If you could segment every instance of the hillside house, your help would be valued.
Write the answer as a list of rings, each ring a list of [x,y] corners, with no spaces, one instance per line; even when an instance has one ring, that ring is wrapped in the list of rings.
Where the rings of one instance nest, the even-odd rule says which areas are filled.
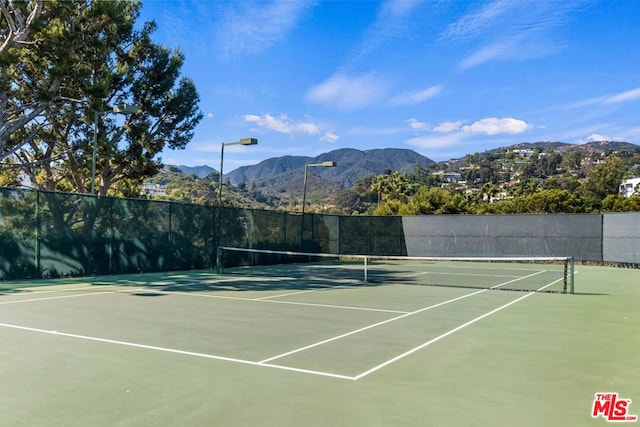
[[[640,194],[640,178],[631,178],[629,179],[624,179],[620,185],[620,193],[626,197],[630,197],[635,194]]]
[[[154,196],[165,196],[166,194],[166,185],[162,184],[148,183],[144,183],[142,187],[143,191],[143,194],[153,197]]]
[[[534,150],[532,149],[513,149],[513,152],[517,154],[521,157],[523,158],[527,158],[531,157],[534,152]]]

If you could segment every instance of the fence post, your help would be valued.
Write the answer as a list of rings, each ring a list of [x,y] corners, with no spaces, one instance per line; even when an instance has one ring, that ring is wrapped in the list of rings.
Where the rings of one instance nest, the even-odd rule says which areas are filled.
[[[40,251],[40,190],[36,188],[35,225],[35,260],[34,258],[35,266],[35,275],[37,278],[41,278]]]

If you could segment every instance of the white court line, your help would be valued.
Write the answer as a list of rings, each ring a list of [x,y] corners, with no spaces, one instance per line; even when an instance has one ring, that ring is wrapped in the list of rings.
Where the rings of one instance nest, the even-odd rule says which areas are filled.
[[[534,276],[542,272],[537,272],[529,275],[518,278],[492,287],[469,293],[437,304],[429,306],[410,312],[361,328],[333,337],[302,347],[262,360],[261,363],[268,362],[322,345],[334,341],[377,327],[398,320],[435,308],[470,297],[513,282],[519,280]]]
[[[116,291],[106,291],[102,292],[94,292],[81,294],[50,297],[38,298],[25,299],[12,301],[4,301],[0,302],[0,305],[15,304],[23,303],[28,302],[40,301],[60,299],[74,298],[78,297],[98,295],[116,293]]]
[[[83,285],[83,286],[72,288],[53,289],[47,290],[33,291],[29,290],[34,287],[16,288],[17,292],[15,291],[4,292],[0,292],[0,295],[8,295],[6,296],[15,295],[33,295],[49,293],[70,292],[82,290],[93,289],[98,289],[93,286],[91,285]],[[115,286],[116,285],[100,285],[99,289],[102,289]],[[57,286],[56,284],[51,286]],[[37,288],[41,288],[38,285]]]
[[[360,307],[352,306],[311,303],[307,303],[287,301],[272,300],[264,299],[264,297],[260,298],[248,298],[214,295],[199,293],[164,291],[168,294],[172,294],[195,297],[219,299],[240,300],[245,301],[265,303],[295,305],[315,307],[320,307],[336,309],[379,312],[388,313],[407,313],[406,311],[402,311],[374,308]]]
[[[61,299],[104,294],[119,293],[126,293],[146,291],[150,291],[157,292],[169,295],[174,294],[178,295],[208,298],[236,300],[258,302],[281,304],[321,307],[336,309],[390,313],[407,313],[406,311],[402,311],[362,307],[321,304],[294,302],[271,300],[266,300],[262,298],[248,298],[205,294],[192,292],[185,292],[165,291],[142,287],[144,288],[126,289],[122,289],[115,291],[94,292],[82,294],[50,297],[25,299],[13,301],[1,301],[0,305],[9,304],[16,304],[24,302],[29,302],[49,300]],[[86,289],[86,287],[66,290],[34,292],[32,295],[38,293],[50,293],[82,289]]]
[[[288,352],[277,355],[267,359],[262,360],[260,363],[264,363],[268,362],[315,347],[352,335],[395,321],[400,319],[438,307],[484,292],[488,291],[488,289],[483,289],[478,291],[460,296],[449,300],[414,311],[410,312],[373,324],[322,341],[314,343],[304,347],[298,348]]]
[[[475,318],[425,343],[355,376],[349,376],[320,371],[297,368],[287,366],[268,363],[269,359],[258,362],[241,359],[169,348],[136,343],[68,333],[51,330],[47,330],[3,323],[0,323],[0,327],[22,330],[52,335],[104,343],[144,349],[197,357],[243,364],[284,370],[334,378],[355,381],[373,373],[438,341],[509,306],[518,302],[536,293],[532,292],[503,305],[489,312]],[[487,288],[483,290],[462,296],[455,299],[458,300],[476,294],[487,291]],[[432,306],[419,310],[422,311],[453,301],[451,300]]]
[[[155,346],[124,341],[103,338],[62,332],[28,327],[4,323],[0,323],[1,327],[9,328],[71,338],[137,348],[197,357],[232,362],[249,365],[265,367],[316,375],[336,378],[350,380],[354,380],[355,377],[319,371],[309,370],[285,366],[258,362],[203,353],[194,352],[164,347]]]
[[[430,340],[425,343],[380,364],[354,377],[355,380],[360,379],[385,367],[420,350],[450,335],[491,315],[536,293],[537,292],[530,292],[523,296],[501,306],[493,310],[475,318]]]
[[[562,278],[549,283],[533,292],[530,292],[523,296],[501,306],[491,311],[477,317],[461,325],[410,350],[378,365],[354,377],[357,380],[377,371],[426,347],[450,335],[495,313],[530,296],[562,280]]]
[[[454,333],[491,315],[536,293],[532,292],[503,305],[489,312],[475,318],[425,343],[355,376],[349,376],[320,371],[303,369],[268,363],[267,362],[325,343],[383,324],[459,300],[488,291],[489,289],[482,289],[478,291],[463,295],[459,297],[390,319],[340,336],[277,356],[257,362],[247,360],[181,350],[102,338],[34,328],[4,323],[0,323],[1,327],[23,330],[47,334],[132,347],[218,360],[291,371],[353,381],[358,380],[379,370],[428,346]],[[69,297],[110,293],[114,292],[95,293],[79,295]],[[559,279],[539,289],[539,291],[561,280]],[[238,298],[229,297],[233,299],[241,299],[251,301],[258,301],[254,299]],[[52,297],[46,299],[65,298],[63,297]],[[278,302],[266,300],[265,302]],[[193,294],[183,293],[189,296]]]
[[[309,290],[292,292],[283,294],[280,294],[268,296],[254,299],[259,301],[261,300],[265,300],[275,298],[283,297],[301,294],[308,293],[316,292],[323,289],[327,289],[325,288],[316,288],[318,289],[313,289]]]
[[[410,313],[406,311],[383,309],[352,306],[334,305],[326,304],[310,303],[294,302],[290,301],[268,300],[261,299],[256,301],[278,304],[297,305],[304,306],[319,307],[350,310],[378,312],[397,314],[407,314]]]
[[[501,274],[503,275],[484,273],[470,273],[452,272],[430,271],[422,271],[415,273],[406,275],[405,277],[410,277],[419,276],[427,274],[438,275],[446,275],[463,276],[484,277],[497,278],[495,277],[502,278],[519,278],[523,276],[515,275],[507,275]],[[537,269],[536,272],[540,272]]]

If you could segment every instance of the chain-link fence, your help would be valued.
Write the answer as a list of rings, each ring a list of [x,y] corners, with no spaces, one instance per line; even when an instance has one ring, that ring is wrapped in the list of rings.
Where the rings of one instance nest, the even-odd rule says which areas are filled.
[[[215,268],[216,249],[219,245],[251,248],[322,252],[338,254],[476,256],[526,255],[537,256],[572,256],[579,260],[608,261],[640,263],[640,213],[593,215],[510,215],[491,216],[434,215],[415,217],[306,215],[273,211],[229,208],[137,199],[127,199],[0,187],[0,280]]]

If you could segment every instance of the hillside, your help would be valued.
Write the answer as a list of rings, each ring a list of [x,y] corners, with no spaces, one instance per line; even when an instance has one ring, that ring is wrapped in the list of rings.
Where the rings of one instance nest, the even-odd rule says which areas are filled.
[[[307,196],[309,200],[328,200],[340,191],[353,186],[355,182],[361,179],[392,171],[407,172],[413,171],[417,165],[424,167],[435,162],[428,158],[408,149],[376,149],[364,151],[346,148],[327,152],[315,157],[299,156],[282,156],[265,160],[255,165],[241,167],[224,174],[224,179],[230,181],[232,185],[241,187],[259,199],[262,203],[287,204],[297,204],[302,196],[305,164],[332,161],[337,163],[336,167],[327,168],[321,167],[312,167],[308,169]],[[147,182],[168,184],[168,191],[172,192],[179,184],[190,176],[201,179],[213,173],[217,175],[218,171],[208,166],[199,166],[195,167],[167,165],[164,172]],[[169,172],[177,169],[184,175],[173,175]]]
[[[427,157],[423,156],[412,150],[391,148],[385,149],[361,150],[346,148],[324,153],[316,157],[298,156],[284,156],[267,159],[255,165],[241,167],[224,174],[234,186],[244,181],[250,182],[255,181],[257,186],[264,187],[277,182],[302,178],[305,163],[317,163],[325,161],[337,161],[337,168],[315,168],[312,173],[323,180],[334,183],[338,183],[340,187],[349,187],[359,179],[370,176],[380,174],[387,170],[402,172],[411,172],[416,164],[424,166],[435,162]],[[525,150],[556,151],[560,153],[579,152],[590,155],[595,154],[605,154],[618,151],[636,152],[640,150],[640,146],[628,142],[612,141],[598,141],[581,144],[572,144],[560,142],[525,142],[489,150],[490,153],[499,153],[511,150]],[[187,174],[192,174],[202,178],[217,170],[207,165],[190,167],[180,165],[178,169]],[[453,159],[442,163],[460,164],[464,162],[464,158]]]
[[[302,197],[304,176],[304,166],[308,163],[313,164],[328,161],[333,161],[337,163],[336,167],[314,167],[308,168],[307,179],[307,195],[310,200],[327,200],[330,195],[334,195],[339,191],[352,186],[357,180],[391,171],[411,172],[417,164],[423,167],[434,162],[428,158],[408,149],[376,149],[364,151],[348,148],[331,151],[315,157],[293,156],[284,156],[265,160],[254,166],[241,167],[225,175],[235,185],[247,181],[263,194],[294,202]]]
[[[357,180],[361,178],[382,173],[388,169],[403,172],[408,172],[412,170],[415,164],[424,165],[433,163],[432,160],[411,150],[405,149],[376,149],[363,151],[355,149],[345,148],[324,153],[316,157],[294,156],[284,156],[265,160],[254,166],[243,166],[224,175],[235,185],[243,181],[256,181],[258,187],[267,182],[274,182],[299,178],[303,176],[305,163],[318,163],[326,161],[335,161],[338,165],[334,168],[313,168],[313,174],[329,182],[338,183],[343,187],[350,186]]]
[[[524,143],[520,143],[505,147],[500,147],[489,152],[499,152],[509,150],[520,150],[527,149],[545,151],[555,150],[560,153],[573,152],[577,151],[586,154],[607,154],[611,152],[622,151],[635,152],[639,150],[640,146],[631,143],[619,141],[598,141],[581,144],[572,144],[560,142],[546,142]]]
[[[225,174],[235,190],[228,194],[245,198],[229,202],[246,206],[293,210],[298,209],[302,198],[305,164],[335,160],[337,167],[310,167],[307,176],[307,201],[318,206],[338,205],[355,205],[342,210],[364,212],[378,198],[369,189],[371,178],[383,175],[391,177],[391,171],[406,176],[430,187],[441,187],[466,195],[478,193],[485,184],[501,197],[510,197],[513,192],[528,192],[535,188],[559,186],[573,191],[582,184],[590,169],[609,153],[616,153],[623,161],[628,175],[638,175],[635,171],[640,169],[640,146],[626,142],[599,141],[576,145],[559,142],[524,142],[437,163],[411,150],[403,149],[379,149],[371,150],[341,149],[328,152],[315,157],[297,156],[284,156],[265,160],[256,165],[242,167]],[[212,201],[217,190],[217,171],[207,166],[192,168],[167,166],[167,170],[153,180],[167,185],[167,194],[184,201],[197,200]],[[205,175],[205,180],[195,175]]]
[[[213,172],[219,172],[212,167],[205,165],[200,166],[192,166],[194,167],[186,166],[179,166],[179,169],[183,172],[187,174],[193,174],[199,178],[203,178]]]

